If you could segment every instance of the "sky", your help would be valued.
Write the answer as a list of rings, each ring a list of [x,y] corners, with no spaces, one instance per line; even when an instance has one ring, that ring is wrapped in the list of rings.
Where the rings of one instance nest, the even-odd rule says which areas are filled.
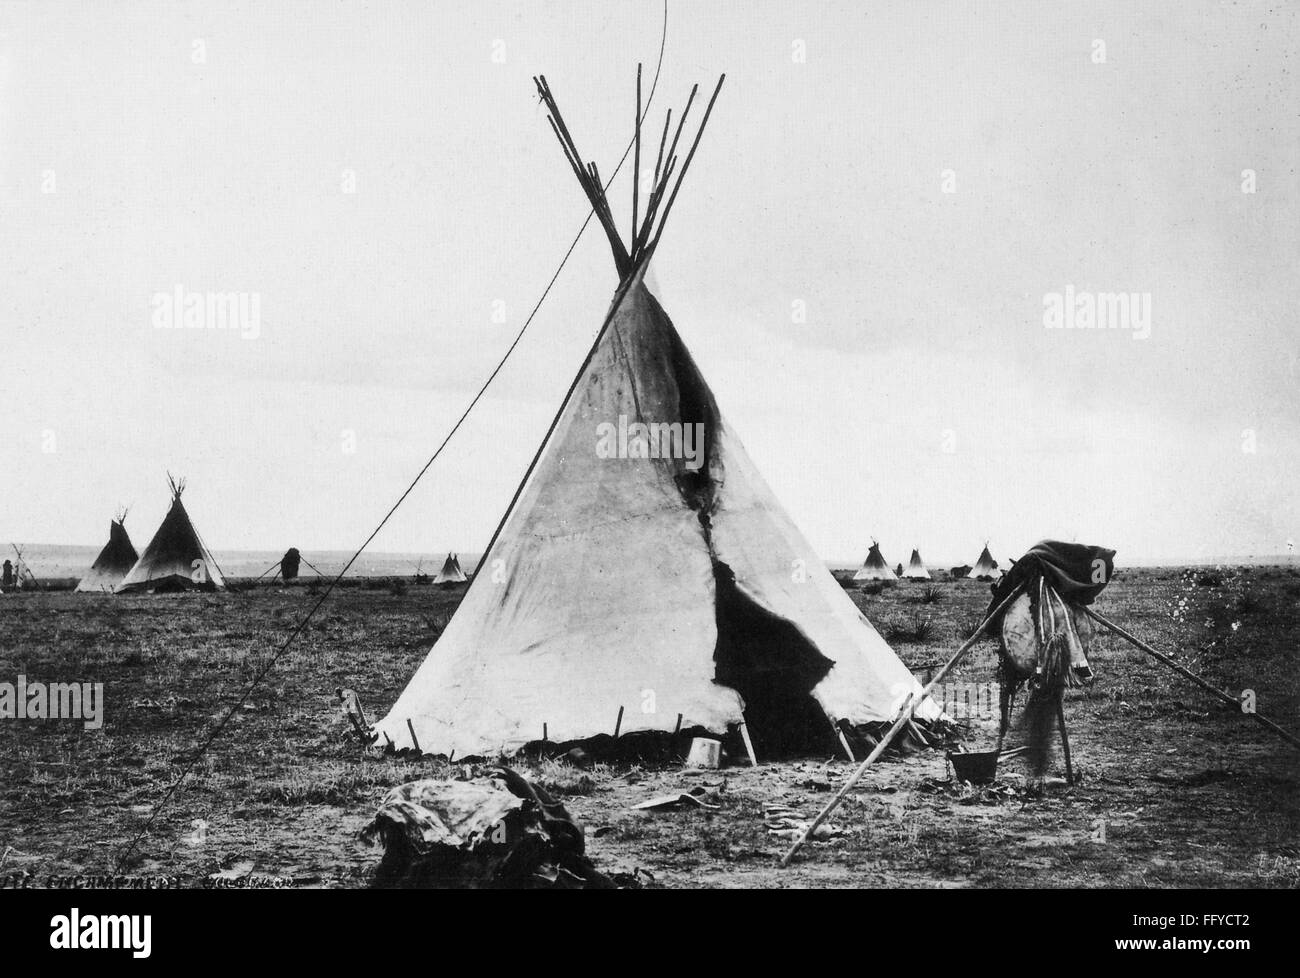
[[[1300,533],[1300,117],[1296,75],[1300,9],[1284,3],[670,3],[664,56],[646,125],[657,134],[669,105],[679,113],[692,84],[726,81],[648,278],[767,482],[824,559],[860,562],[873,538],[895,562],[917,547],[931,565],[973,563],[986,539],[1001,560],[1046,537],[1112,546],[1128,562],[1286,552]],[[0,542],[98,544],[117,505],[132,506],[128,527],[141,547],[168,508],[167,471],[187,477],[186,507],[213,550],[357,547],[406,488],[514,339],[584,219],[586,203],[550,131],[530,78],[545,73],[584,154],[609,175],[632,134],[638,60],[651,87],[664,20],[661,0],[585,3],[0,3]],[[487,396],[373,543],[379,551],[430,553],[484,548],[602,320],[618,278],[603,237],[592,223]],[[244,295],[244,329],[163,329],[176,292]],[[1101,293],[1138,296],[1116,329],[1048,328],[1049,310],[1068,296],[1075,312]],[[630,163],[609,193],[619,224],[630,222]]]

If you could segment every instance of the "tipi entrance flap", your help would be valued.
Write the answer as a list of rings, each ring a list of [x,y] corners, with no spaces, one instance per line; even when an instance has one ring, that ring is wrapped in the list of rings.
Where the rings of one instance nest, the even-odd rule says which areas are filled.
[[[835,665],[812,692],[831,720],[846,720],[855,725],[892,721],[907,693],[920,690],[921,686],[858,609],[784,512],[739,441],[723,422],[716,440],[724,477],[711,523],[715,555],[733,570],[737,584],[761,609],[795,624],[817,651]],[[928,699],[915,712],[920,720],[938,719],[941,711]]]
[[[747,727],[759,754],[768,758],[823,745],[823,749],[835,750],[827,717],[811,693],[833,667],[833,663],[819,652],[797,627],[760,606],[737,586],[731,568],[715,561],[714,568],[718,638],[715,653],[715,681],[737,691],[743,700]]]

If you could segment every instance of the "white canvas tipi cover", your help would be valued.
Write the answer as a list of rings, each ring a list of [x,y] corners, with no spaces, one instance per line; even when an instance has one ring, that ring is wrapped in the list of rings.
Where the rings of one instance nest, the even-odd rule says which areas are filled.
[[[772,620],[806,642],[805,661],[789,665],[792,672],[816,678],[810,693],[827,718],[859,724],[891,720],[917,682],[830,574],[778,504],[730,428],[670,321],[636,275],[621,301],[518,502],[511,510],[490,557],[505,568],[504,581],[480,574],[425,661],[386,717],[376,725],[381,745],[412,748],[411,726],[423,753],[487,756],[541,739],[545,724],[550,740],[562,742],[612,732],[621,707],[624,732],[673,729],[699,726],[718,733],[741,720],[745,705],[737,689],[717,682],[721,588],[729,606]],[[703,430],[702,463],[693,469],[690,458],[642,457],[639,423]],[[602,458],[597,442],[623,419],[630,436],[625,452]],[[925,720],[940,714],[928,700],[916,713]]]
[[[919,580],[927,580],[932,578],[925,566],[919,554],[918,550],[913,549],[908,565],[902,576],[906,579]]]
[[[966,577],[970,579],[984,580],[989,581],[998,579],[1002,576],[1002,572],[996,566],[986,544],[977,562]]]
[[[432,580],[433,584],[454,583],[466,582],[467,578],[460,566],[456,555],[449,553],[446,558],[442,567]]]
[[[853,577],[854,581],[869,580],[896,580],[897,576],[887,563],[880,552],[878,544],[873,541],[867,558],[864,564]]]

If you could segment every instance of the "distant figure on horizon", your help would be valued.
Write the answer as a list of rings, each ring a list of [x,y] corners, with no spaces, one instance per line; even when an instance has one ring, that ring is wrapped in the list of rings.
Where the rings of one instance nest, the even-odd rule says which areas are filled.
[[[7,587],[13,586],[14,580],[13,565],[9,559],[3,560],[3,569],[0,575],[0,586]]]

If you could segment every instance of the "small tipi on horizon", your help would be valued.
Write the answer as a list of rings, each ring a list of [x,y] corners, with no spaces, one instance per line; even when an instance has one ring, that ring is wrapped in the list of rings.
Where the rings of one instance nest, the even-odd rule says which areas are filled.
[[[1002,575],[1002,571],[998,569],[997,562],[992,558],[986,542],[984,547],[976,564],[967,575],[968,579],[991,581],[999,579]]]
[[[459,563],[458,554],[448,553],[442,567],[432,580],[432,584],[442,584],[461,583],[468,580]]]
[[[877,542],[873,540],[864,564],[853,576],[853,581],[872,580],[896,580],[897,576],[882,555]]]
[[[907,567],[901,576],[905,579],[914,580],[930,580],[931,576],[928,571],[917,549],[913,549]]]

